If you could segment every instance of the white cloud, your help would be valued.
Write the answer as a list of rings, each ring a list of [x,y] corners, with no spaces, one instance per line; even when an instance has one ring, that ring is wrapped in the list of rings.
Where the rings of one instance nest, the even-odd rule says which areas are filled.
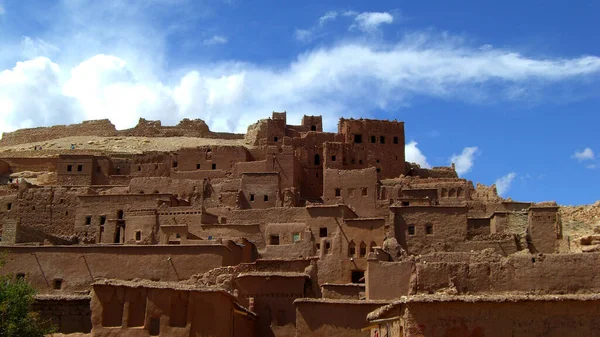
[[[579,152],[576,151],[573,156],[575,158],[580,161],[590,160],[594,160],[595,159],[595,155],[592,149],[588,147],[583,150]]]
[[[505,196],[505,194],[510,188],[512,183],[517,175],[515,172],[511,172],[506,175],[499,178],[495,181],[496,188],[499,195],[501,196]]]
[[[203,41],[204,45],[209,45],[226,44],[228,41],[229,40],[225,37],[217,35],[216,35],[208,39],[206,39]]]
[[[339,14],[335,11],[332,11],[328,12],[319,18],[319,25],[323,26],[327,21],[332,21],[336,19],[338,15]]]
[[[40,56],[51,57],[55,55],[60,52],[60,48],[39,38],[33,39],[27,36],[23,36],[21,41],[21,45],[23,56],[28,59],[32,59]]]
[[[384,12],[364,12],[359,14],[355,18],[355,24],[351,25],[351,29],[356,28],[364,32],[373,32],[377,30],[381,24],[390,24],[394,21],[394,17],[390,13]]]
[[[460,176],[470,171],[474,163],[475,156],[478,152],[478,147],[465,147],[460,155],[453,154],[449,161],[455,164],[456,171]]]
[[[296,29],[295,31],[295,35],[296,39],[302,42],[306,43],[311,41],[313,36],[313,32],[312,30],[300,29]]]
[[[427,161],[425,156],[417,146],[419,144],[415,141],[412,141],[405,145],[405,155],[406,161],[415,163],[419,164],[423,168],[430,168],[431,166]]]

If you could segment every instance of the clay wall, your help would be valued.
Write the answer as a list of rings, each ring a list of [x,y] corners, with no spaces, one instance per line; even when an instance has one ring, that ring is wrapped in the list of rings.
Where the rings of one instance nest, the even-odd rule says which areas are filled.
[[[484,300],[476,302],[423,302],[407,304],[402,319],[404,327],[404,336],[476,336],[485,337],[520,336],[598,336],[597,327],[600,323],[600,300],[583,301],[575,300],[512,301],[509,297],[506,301],[490,302]]]
[[[357,158],[356,160],[362,159],[367,166],[372,167],[376,167],[378,172],[378,179],[395,178],[405,173],[405,160],[404,123],[402,122],[360,119],[362,120],[345,119],[341,118],[339,122],[338,127],[338,133],[343,135],[345,144],[352,144],[352,150],[364,148],[366,156],[365,158]]]
[[[267,165],[267,160],[262,160],[260,161],[256,161],[240,162],[236,163],[233,171],[236,178],[241,178],[243,173],[256,172],[264,172],[269,171],[266,169]]]
[[[468,238],[471,238],[475,236],[482,235],[489,235],[491,232],[491,218],[467,218],[467,224]]]
[[[322,127],[322,116],[310,116],[304,115],[301,122],[301,126],[302,126],[308,130],[322,132],[323,128]]]
[[[370,331],[360,331],[367,326],[366,316],[369,312],[374,310],[383,304],[383,302],[345,300],[333,300],[299,299],[294,302],[296,309],[296,336],[311,337],[339,336],[352,337],[366,337],[370,336]]]
[[[365,286],[362,284],[322,284],[321,287],[322,298],[331,299],[345,299],[354,300],[363,299],[365,296]]]
[[[375,204],[377,193],[377,171],[373,168],[359,170],[347,170],[325,169],[324,174],[323,200],[325,204],[345,204],[356,211],[358,215],[367,216],[372,215],[375,210]]]
[[[94,156],[76,155],[61,155],[58,159],[57,165],[58,185],[74,185],[83,186],[92,184],[94,171],[96,171],[96,161]]]
[[[17,130],[13,132],[4,132],[0,141],[0,146],[7,146],[19,144],[41,142],[57,138],[57,135],[72,136],[102,136],[104,137],[115,136],[117,132],[115,126],[107,119],[95,120],[85,121],[79,124],[63,125],[57,125],[49,127],[41,127]]]
[[[8,222],[16,222],[18,218],[18,203],[17,194],[10,194],[0,195],[0,238],[3,238],[6,234],[2,232],[4,225]],[[4,240],[0,239],[0,243]]]
[[[467,213],[468,209],[464,207],[432,206],[411,206],[407,207],[392,207],[394,221],[395,234],[398,241],[410,254],[421,254],[437,250],[452,250],[452,245],[464,241],[467,237]]]
[[[125,228],[125,243],[130,244],[155,244],[159,242],[158,237],[158,218],[156,209],[136,209],[132,210],[129,210],[127,216],[127,224]]]
[[[193,149],[183,149],[171,154],[170,159],[171,166],[178,171],[216,170],[232,171],[237,162],[244,162],[249,160],[250,155],[247,149],[242,146],[206,146]]]
[[[295,155],[294,147],[286,146],[280,147],[268,147],[266,151],[267,158],[265,162],[267,172],[279,172],[281,183],[281,188],[299,188],[302,184],[302,168]]]
[[[391,300],[409,295],[412,289],[411,280],[415,276],[416,266],[415,262],[410,260],[397,262],[386,262],[374,260],[370,260],[365,274],[365,292],[367,300]]]
[[[529,233],[531,240],[532,247],[531,248],[533,252],[546,253],[553,253],[558,252],[558,239],[562,238],[562,230],[558,211],[558,207],[531,207],[529,211]]]
[[[129,186],[130,193],[157,194],[164,194],[171,193],[183,199],[188,200],[193,197],[199,195],[201,197],[204,185],[203,180],[185,179],[176,179],[169,177],[136,177],[131,179]]]
[[[196,274],[205,272],[218,267],[241,263],[242,248],[234,246],[228,247],[217,244],[210,245],[178,246],[144,246],[140,245],[120,246],[110,246],[88,245],[81,246],[5,247],[8,253],[7,264],[2,268],[1,274],[24,274],[27,280],[41,293],[72,293],[87,290],[94,279],[103,278],[130,279],[136,278],[169,281],[185,280]],[[55,289],[55,280],[62,280],[60,289]]]
[[[25,158],[9,157],[7,158],[1,158],[2,161],[7,163],[10,167],[10,172],[13,173],[25,171],[31,171],[35,172],[46,171],[56,171],[58,158],[54,157]],[[0,140],[0,144],[1,142],[4,140]]]
[[[47,321],[51,321],[53,325],[57,328],[57,332],[64,334],[77,333],[89,333],[91,330],[91,320],[90,297],[85,295],[71,296],[46,296],[37,296],[32,308],[33,311],[39,313],[41,319]]]
[[[239,238],[243,238],[247,239],[257,246],[262,248],[265,247],[265,238],[263,233],[259,224],[192,224],[187,227],[188,232],[201,239],[207,239],[211,238],[214,240],[234,240]]]
[[[250,208],[255,209],[264,208],[281,207],[281,195],[280,178],[279,173],[271,172],[265,172],[261,173],[242,173],[241,186],[245,200],[241,200],[240,203],[242,208]]]
[[[236,326],[234,320],[253,320],[254,317],[239,314],[231,296],[222,291],[192,291],[143,287],[138,288],[102,285],[94,285],[91,299],[93,335],[126,336],[142,336],[155,335],[181,337],[206,335],[211,336],[253,336],[253,324],[238,324],[237,327],[250,327],[250,331],[234,330]]]
[[[267,224],[264,228],[264,235],[266,244],[266,248],[261,254],[263,258],[293,258],[314,256],[315,250],[314,240],[312,232],[308,229],[305,223],[281,223],[279,224]]]
[[[235,286],[240,292],[245,299],[241,301],[243,306],[249,297],[254,299],[254,312],[258,313],[257,330],[257,336],[295,337],[296,313],[294,305],[294,300],[305,297],[305,288],[308,277],[301,273],[297,274],[293,273],[240,273],[235,280]]]

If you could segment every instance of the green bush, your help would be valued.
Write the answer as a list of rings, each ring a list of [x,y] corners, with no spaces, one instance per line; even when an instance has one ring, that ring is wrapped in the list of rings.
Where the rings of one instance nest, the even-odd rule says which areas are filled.
[[[55,332],[55,330],[50,323],[42,320],[37,313],[32,312],[32,305],[34,301],[35,290],[25,279],[16,279],[10,274],[5,276],[0,276],[0,337],[41,337],[47,334]],[[0,255],[0,270],[4,263],[4,258]]]

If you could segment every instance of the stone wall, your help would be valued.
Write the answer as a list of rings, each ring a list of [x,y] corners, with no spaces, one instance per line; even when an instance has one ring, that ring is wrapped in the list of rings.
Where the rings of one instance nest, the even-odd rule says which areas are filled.
[[[91,330],[91,319],[90,296],[84,295],[64,296],[46,295],[42,295],[36,297],[32,310],[40,314],[41,319],[51,321],[57,328],[59,333],[67,334],[74,333],[89,333]]]

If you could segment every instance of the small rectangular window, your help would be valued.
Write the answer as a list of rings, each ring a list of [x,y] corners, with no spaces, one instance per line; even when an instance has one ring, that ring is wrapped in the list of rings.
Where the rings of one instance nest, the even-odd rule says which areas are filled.
[[[17,272],[16,277],[17,280],[21,280],[25,279],[25,274],[23,273],[18,273]]]
[[[201,168],[201,164],[198,163],[196,166],[196,170],[197,168],[198,170]]]
[[[300,233],[293,233],[292,236],[292,242],[295,243],[301,240],[301,236]]]
[[[411,204],[407,201],[402,201],[401,205],[407,207],[405,206],[409,206]]]
[[[325,251],[326,253],[329,252],[330,248],[331,250],[331,245],[330,241],[326,241],[325,244]]]
[[[269,199],[268,195],[264,195],[263,199],[265,202],[269,200]]]
[[[380,142],[381,144],[385,144],[385,137],[384,136],[380,136]]]
[[[382,172],[381,171],[381,168],[377,168],[376,171],[378,173]]]
[[[394,136],[393,141],[394,144],[398,144],[399,142],[399,138],[396,136]]]
[[[172,167],[175,168],[179,167],[178,166],[178,162],[177,161],[173,161],[172,163]]]
[[[363,160],[361,159],[359,159],[359,165],[362,165],[363,164]]]
[[[105,215],[101,215],[100,218],[100,225],[104,225],[106,222],[106,217]]]
[[[67,165],[67,170],[68,172],[72,172],[73,165]]]
[[[86,216],[85,219],[85,224],[87,225],[91,225],[91,216]]]
[[[341,196],[341,189],[339,188],[335,188],[335,196],[337,197]]]
[[[83,165],[78,165],[77,167],[77,171],[80,172],[82,171],[83,167]]]
[[[362,143],[362,135],[360,134],[355,134],[354,137],[354,143]]]
[[[255,199],[255,195],[254,194],[250,194],[250,201],[254,201]]]
[[[278,138],[276,135],[274,138],[274,142],[278,142]]]
[[[336,161],[336,155],[332,155],[331,158],[332,161]]]
[[[54,279],[53,282],[53,289],[58,290],[60,290],[62,287],[63,280],[61,279]]]
[[[371,143],[376,143],[376,136],[371,136]]]
[[[213,163],[212,166],[212,170],[216,170],[217,166],[216,163]]]
[[[12,206],[12,203],[7,203],[6,207],[8,209],[6,210],[11,210]]]
[[[410,225],[409,227],[408,225],[408,234],[411,235],[415,235],[415,227],[414,225]]]
[[[141,231],[136,231],[135,234],[135,240],[137,241],[141,241]]]
[[[433,233],[433,225],[431,224],[427,224],[425,230],[426,228],[426,234],[428,235],[432,235]]]
[[[362,187],[361,190],[361,195],[363,196],[367,196],[368,194],[368,188],[366,187]]]
[[[319,231],[319,237],[327,237],[328,235],[328,231],[327,227],[321,227]]]
[[[271,235],[270,237],[269,244],[272,245],[279,245],[280,243],[279,239],[279,235]]]

